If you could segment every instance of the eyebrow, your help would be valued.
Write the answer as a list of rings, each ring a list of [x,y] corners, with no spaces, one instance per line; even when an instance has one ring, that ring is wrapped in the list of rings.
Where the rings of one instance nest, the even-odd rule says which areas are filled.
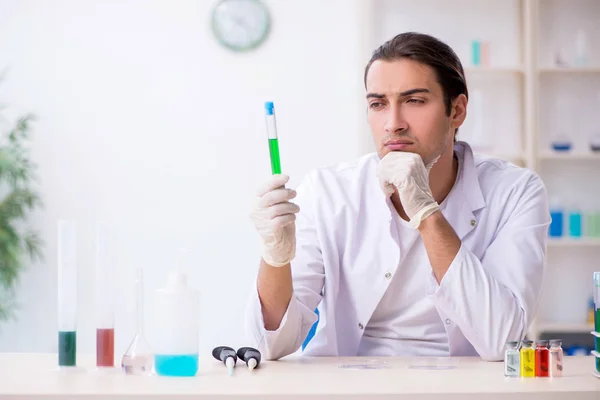
[[[399,94],[400,97],[408,96],[413,94],[420,93],[430,93],[430,90],[425,88],[413,88],[415,89],[410,89],[400,93]],[[384,94],[376,93],[368,93],[365,98],[373,98],[382,99],[386,97]]]

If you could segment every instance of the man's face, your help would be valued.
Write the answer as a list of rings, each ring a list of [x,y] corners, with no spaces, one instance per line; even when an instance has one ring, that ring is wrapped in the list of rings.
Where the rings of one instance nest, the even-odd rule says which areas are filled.
[[[457,124],[454,107],[449,117],[446,112],[442,89],[432,68],[428,66],[409,59],[401,59],[392,61],[377,60],[371,64],[366,80],[368,111],[368,121],[380,159],[391,151],[405,151],[420,154],[426,165],[434,160],[449,148],[452,149],[455,129],[461,124],[464,117]]]

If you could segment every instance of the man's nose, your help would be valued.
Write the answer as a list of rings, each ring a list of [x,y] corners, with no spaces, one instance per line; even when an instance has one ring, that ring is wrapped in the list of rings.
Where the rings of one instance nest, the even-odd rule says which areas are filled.
[[[401,108],[397,106],[391,106],[388,116],[385,127],[386,132],[391,134],[408,130],[408,125],[406,120],[403,115]]]

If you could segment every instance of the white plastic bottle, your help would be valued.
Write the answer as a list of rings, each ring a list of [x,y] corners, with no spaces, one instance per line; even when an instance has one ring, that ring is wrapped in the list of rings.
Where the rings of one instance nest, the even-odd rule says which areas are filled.
[[[155,360],[155,370],[158,375],[167,376],[193,376],[197,373],[198,367],[199,337],[199,302],[198,293],[187,286],[187,276],[178,270],[169,274],[166,287],[156,291],[155,307],[156,335]]]

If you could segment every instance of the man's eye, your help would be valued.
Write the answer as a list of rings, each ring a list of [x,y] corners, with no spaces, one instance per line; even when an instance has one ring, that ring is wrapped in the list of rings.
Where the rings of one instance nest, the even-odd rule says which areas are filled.
[[[424,101],[420,99],[409,99],[408,101],[409,103],[422,104],[424,103]]]
[[[378,102],[374,102],[369,105],[369,107],[372,109],[376,109],[382,106],[382,103]]]

